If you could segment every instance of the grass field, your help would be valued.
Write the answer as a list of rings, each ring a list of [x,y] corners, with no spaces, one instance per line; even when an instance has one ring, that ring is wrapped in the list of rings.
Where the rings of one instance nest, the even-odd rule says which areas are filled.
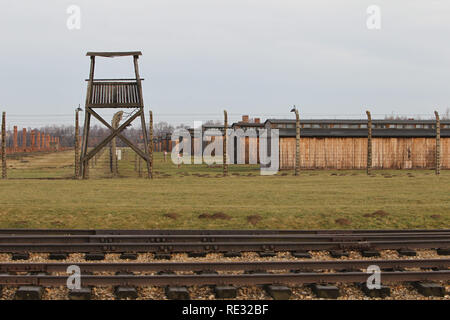
[[[119,166],[119,174],[123,177],[115,179],[92,179],[85,181],[66,179],[13,179],[26,177],[33,178],[47,178],[70,177],[73,171],[73,150],[54,154],[37,155],[38,161],[28,157],[28,162],[18,159],[8,161],[10,180],[0,180],[0,228],[210,228],[250,229],[255,228],[313,229],[333,228],[450,228],[450,171],[443,171],[439,177],[430,170],[374,171],[374,176],[370,177],[363,171],[302,171],[300,177],[295,177],[291,171],[284,171],[275,176],[260,176],[257,166],[230,166],[230,177],[221,178],[221,166],[210,167],[203,165],[184,165],[179,168],[169,161],[164,162],[161,154],[155,154],[155,179],[133,178],[124,178],[123,175],[138,176],[134,169],[134,156],[125,152]],[[95,168],[90,171],[94,177],[107,176],[106,151]]]
[[[21,153],[8,155],[7,159],[8,173],[8,178],[69,178],[73,176],[74,172],[73,165],[74,167],[74,153],[72,149],[71,151],[58,152],[54,153],[47,152]]]

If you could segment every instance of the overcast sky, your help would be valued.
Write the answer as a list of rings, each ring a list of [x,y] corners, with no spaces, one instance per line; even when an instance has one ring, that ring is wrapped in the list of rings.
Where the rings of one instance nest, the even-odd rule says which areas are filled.
[[[139,50],[143,52],[140,62],[146,108],[154,111],[156,121],[161,120],[187,123],[194,120],[220,119],[225,107],[235,120],[242,114],[265,117],[291,117],[290,106],[296,103],[304,117],[365,116],[366,107],[380,117],[386,113],[431,115],[436,108],[443,113],[450,105],[450,1],[446,0],[348,0],[344,1],[328,0],[301,1],[297,0],[152,0],[143,1],[79,0],[46,0],[34,1],[0,0],[0,56],[0,110],[8,112],[9,119],[31,124],[37,122],[70,122],[75,105],[84,104],[89,62],[86,51],[120,51]],[[131,58],[102,59],[97,62],[98,77],[132,76]],[[381,30],[368,30],[366,23],[368,18],[367,7],[376,4],[381,8]],[[69,5],[78,5],[81,10],[81,30],[69,30],[66,25],[69,15],[66,11]]]

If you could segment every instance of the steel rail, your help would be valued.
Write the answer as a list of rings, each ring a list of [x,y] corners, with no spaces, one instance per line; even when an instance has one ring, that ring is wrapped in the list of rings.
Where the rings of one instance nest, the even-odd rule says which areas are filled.
[[[405,230],[399,229],[379,230],[367,229],[315,230],[216,230],[212,229],[198,230],[163,230],[147,230],[143,229],[141,230],[97,229],[0,229],[0,234],[30,235],[33,234],[37,235],[41,234],[46,235],[128,235],[236,235],[243,234],[247,235],[258,234],[329,234],[357,234],[400,233],[450,233],[450,229],[409,229]]]
[[[46,263],[0,263],[0,272],[4,273],[11,272],[45,272],[49,273],[58,272],[66,272],[68,267],[72,265],[78,266],[82,272],[97,272],[101,271],[114,272],[145,272],[168,271],[251,271],[284,270],[309,271],[316,270],[340,270],[365,269],[371,265],[377,265],[380,269],[421,268],[435,268],[444,270],[450,267],[450,259],[425,259],[383,260],[347,260],[309,261],[274,261],[252,262],[243,261],[235,262],[147,262],[137,263],[133,262],[129,263],[115,262],[90,263],[82,262]]]
[[[90,275],[81,276],[81,286],[160,286],[175,285],[179,286],[204,285],[224,285],[228,284],[237,285],[248,285],[283,284],[295,285],[313,283],[340,283],[345,282],[358,283],[365,282],[371,274],[363,272],[341,272],[337,273],[297,273],[275,274],[244,274],[232,275],[228,274],[214,275],[207,274],[195,275],[116,275],[112,276]],[[0,284],[11,286],[31,285],[40,286],[65,286],[69,276],[38,275],[2,275],[0,277]],[[416,272],[411,271],[393,272],[381,272],[381,283],[392,282],[435,281],[450,281],[450,271],[440,271]]]
[[[412,233],[398,234],[398,233],[386,235],[382,234],[329,235],[325,234],[284,234],[278,235],[274,234],[260,235],[159,235],[75,235],[0,235],[0,244],[11,243],[50,243],[54,244],[61,243],[69,244],[74,243],[137,243],[182,242],[235,242],[239,241],[244,242],[253,242],[257,241],[262,242],[284,242],[294,241],[303,242],[333,242],[364,241],[381,240],[385,241],[402,240],[450,240],[450,231],[448,234],[430,233]]]
[[[78,252],[109,252],[113,253],[130,252],[168,252],[172,253],[183,252],[222,252],[235,251],[239,252],[250,251],[296,251],[319,250],[360,250],[377,249],[381,250],[392,249],[440,249],[450,248],[450,240],[404,240],[402,241],[354,241],[332,242],[218,242],[210,243],[188,242],[152,243],[79,243],[52,244],[28,243],[0,244],[0,252],[6,253],[31,252],[52,253],[59,252],[73,253]]]

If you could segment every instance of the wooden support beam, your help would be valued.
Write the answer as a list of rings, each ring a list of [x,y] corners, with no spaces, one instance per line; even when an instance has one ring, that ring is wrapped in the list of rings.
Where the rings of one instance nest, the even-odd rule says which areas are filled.
[[[435,112],[436,122],[436,142],[435,161],[435,171],[436,175],[439,175],[440,174],[441,164],[441,153],[440,134],[440,119],[439,114],[436,110]]]
[[[88,159],[85,160],[87,154],[88,146],[88,140],[90,125],[90,115],[88,105],[91,100],[93,83],[95,67],[95,56],[91,56],[90,59],[91,62],[90,65],[89,81],[88,82],[86,98],[85,107],[85,118],[83,132],[83,136],[81,152],[80,161],[80,166],[81,174],[84,179],[88,178],[87,174],[87,170],[84,169],[87,168],[87,163]]]
[[[135,73],[137,86],[138,86],[139,103],[141,107],[142,111],[140,117],[141,115],[141,126],[143,135],[145,156],[143,157],[146,162],[147,166],[147,174],[148,178],[151,178],[151,167],[148,146],[149,145],[148,141],[148,137],[147,130],[145,122],[145,116],[143,110],[144,105],[143,98],[142,82],[140,77],[139,70],[138,61],[139,55],[134,55],[133,58]]]
[[[145,106],[143,104],[143,99],[142,82],[139,73],[138,58],[140,57],[137,55],[136,54],[133,58],[134,67],[135,71],[136,81],[138,87],[139,99],[139,104],[141,107]]]
[[[6,155],[6,112],[2,112],[2,118],[1,137],[1,142],[2,144],[1,149],[2,169],[2,179],[6,179],[7,178],[7,174]]]
[[[86,171],[84,168],[87,167],[87,163],[84,160],[85,155],[87,154],[89,139],[88,140],[90,125],[89,127],[90,122],[90,118],[91,116],[88,111],[88,109],[86,106],[85,111],[85,116],[83,132],[82,143],[81,149],[80,164],[80,169],[82,178],[85,179],[87,178]]]
[[[145,116],[142,107],[141,116],[140,114],[141,120],[141,124],[143,136],[144,146],[144,157],[141,157],[146,161],[147,167],[147,178],[151,178],[150,158],[149,153],[148,144],[149,146],[147,130],[145,122]]]
[[[113,57],[132,56],[137,56],[142,55],[141,51],[129,51],[127,52],[88,52],[87,51],[86,56],[92,56],[90,57],[97,56],[104,57],[108,57],[112,58]]]
[[[367,151],[367,174],[369,175],[371,174],[372,164],[372,122],[371,115],[370,111],[367,110],[366,112],[368,120],[367,126],[368,128],[368,132]]]
[[[113,132],[110,135],[86,155],[86,159],[89,160],[93,156],[116,136],[120,138],[123,141],[138,154],[143,158],[147,159],[145,154],[129,140],[119,133],[124,130],[132,121],[143,113],[142,108],[138,111],[128,119],[116,130],[112,128],[110,124],[109,124],[99,115],[92,109],[88,109],[90,114],[91,114],[103,124]]]

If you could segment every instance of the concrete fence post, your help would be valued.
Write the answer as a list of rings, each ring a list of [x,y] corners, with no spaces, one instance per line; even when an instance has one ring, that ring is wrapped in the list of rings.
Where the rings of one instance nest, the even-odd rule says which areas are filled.
[[[149,111],[149,147],[148,145],[149,150],[150,168],[150,170],[149,175],[152,180],[153,178],[153,148],[154,150],[153,141],[153,116],[152,111]]]
[[[436,142],[435,161],[435,171],[436,175],[439,175],[440,174],[441,164],[441,160],[440,156],[441,152],[440,135],[440,119],[439,114],[436,110],[435,112],[436,122]]]
[[[296,154],[295,173],[294,171],[295,176],[299,176],[300,168],[300,122],[298,109],[295,108],[296,122]]]
[[[116,138],[113,138],[110,143],[110,167],[113,177],[116,177],[118,174],[118,170],[117,149],[117,145]],[[118,128],[123,116],[123,111],[119,111],[115,113],[111,122],[111,127],[115,130]]]
[[[80,156],[79,151],[80,153],[79,134],[79,111],[78,108],[75,112],[75,135],[74,139],[75,147],[75,179],[79,179],[80,175]]]
[[[367,175],[369,175],[371,174],[372,166],[372,120],[370,111],[367,110],[366,112],[368,120],[367,126],[368,130],[367,150]]]
[[[225,178],[228,174],[227,154],[227,133],[228,121],[227,112],[228,111],[224,110],[224,125],[223,144],[223,175]]]
[[[7,177],[6,155],[6,112],[2,112],[2,118],[1,137],[1,142],[2,144],[1,149],[2,169],[2,179],[6,179]]]

